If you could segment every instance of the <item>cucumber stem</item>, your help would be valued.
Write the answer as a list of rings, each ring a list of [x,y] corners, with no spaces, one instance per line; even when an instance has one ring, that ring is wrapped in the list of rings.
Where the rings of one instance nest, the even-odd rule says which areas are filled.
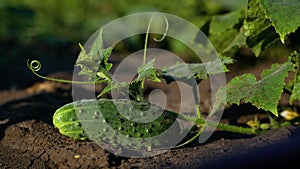
[[[201,125],[201,127],[204,127],[204,125],[210,126],[214,126],[218,128],[219,129],[226,131],[238,133],[247,134],[256,134],[257,132],[248,127],[243,127],[232,125],[221,123],[216,122],[212,121],[205,120],[201,118],[196,118],[185,115],[179,114],[180,118],[187,121],[193,122],[198,125]]]

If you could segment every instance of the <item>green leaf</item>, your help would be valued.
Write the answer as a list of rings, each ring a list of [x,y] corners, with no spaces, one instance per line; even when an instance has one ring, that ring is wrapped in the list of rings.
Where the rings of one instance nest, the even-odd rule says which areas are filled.
[[[271,21],[273,26],[274,26],[276,31],[279,34],[281,42],[284,43],[286,36],[296,31],[300,26],[300,1],[298,0],[260,0],[261,5],[262,5],[265,10],[266,14],[266,17]]]
[[[235,53],[237,48],[246,45],[246,38],[244,34],[243,29],[241,29],[242,22],[245,17],[246,13],[245,14],[245,9],[239,9],[241,10],[231,12],[221,15],[217,15],[213,17],[210,23],[209,28],[210,26],[209,33],[209,38],[218,52],[219,54],[229,56],[234,56]]]
[[[111,76],[108,72],[108,71],[101,67],[100,66],[96,74],[97,76],[97,81],[101,81],[99,80],[104,79],[108,81],[112,81],[112,77]]]
[[[248,5],[247,17],[244,23],[245,34],[247,38],[247,42],[248,46],[252,49],[256,56],[257,56],[264,50],[269,46],[275,42],[280,38],[281,42],[283,43],[288,35],[296,31],[300,26],[300,0],[249,0]]]
[[[112,65],[111,63],[108,63],[108,59],[112,52],[113,48],[114,47],[109,47],[105,49],[103,47],[103,41],[102,37],[103,29],[100,29],[98,36],[96,38],[91,46],[89,53],[87,53],[85,49],[79,43],[81,50],[81,51],[76,63],[76,66],[80,66],[81,70],[78,75],[85,75],[90,79],[88,80],[92,80],[96,82],[102,79],[104,79],[108,81],[112,81],[111,77],[108,72],[111,69]]]
[[[272,26],[272,23],[269,18],[266,17],[265,11],[264,7],[260,4],[260,0],[249,0],[248,3],[247,17],[244,23],[244,31],[247,38],[247,44],[252,50],[256,56],[259,56],[262,51],[264,50],[273,43],[277,41],[278,37],[275,30]]]
[[[224,55],[228,56],[228,55],[233,57],[235,53],[235,50],[233,49],[237,49],[239,47],[246,46],[246,38],[244,34],[242,29],[240,30],[235,29],[231,29],[224,32],[221,34],[215,34],[210,36],[210,39],[216,49],[220,55]]]
[[[273,64],[270,69],[264,70],[261,75],[261,78],[258,82],[254,75],[250,74],[245,74],[234,78],[228,83],[226,87],[222,87],[216,92],[212,113],[216,112],[220,106],[227,103],[232,104],[239,104],[242,100],[247,103],[251,103],[258,108],[268,111],[272,112],[274,115],[278,116],[277,108],[278,102],[280,98],[283,91],[283,87],[285,83],[284,80],[288,75],[288,71],[293,71],[294,69],[293,63],[289,61],[282,64]]]
[[[245,37],[244,33],[242,29],[238,31],[240,32],[235,36],[233,37],[235,38],[231,39],[230,43],[226,45],[228,46],[224,47],[222,53],[226,54],[227,53],[231,51],[232,49],[236,47],[239,48],[246,45],[246,35]]]
[[[294,85],[293,88],[292,93],[289,99],[290,104],[293,104],[291,103],[295,100],[300,100],[300,77],[299,73],[297,73],[295,83],[294,81]]]
[[[126,96],[128,96],[138,101],[140,100],[138,100],[140,97],[140,91],[141,81],[138,81],[134,80],[136,81],[126,82],[121,82],[111,81],[101,92],[97,97],[98,98],[99,98],[105,94],[112,91],[118,92],[123,95]]]
[[[232,59],[228,57],[221,57],[222,67],[215,67],[219,65],[218,63],[219,61],[217,60],[209,62],[203,63],[190,63],[192,64],[184,63],[176,63],[176,64],[169,67],[164,67],[159,75],[163,78],[169,83],[170,83],[175,80],[178,80],[185,81],[189,79],[193,78],[197,81],[199,81],[205,79],[211,74],[215,74],[230,71],[226,68],[225,64],[229,64],[233,63],[233,59]],[[206,68],[206,67],[210,67],[211,69],[209,70],[213,70],[215,71],[208,72]]]
[[[113,48],[114,47],[109,47],[105,49],[103,49],[103,58],[101,62],[100,61],[100,66],[102,67],[107,71],[108,71],[112,68],[113,64],[112,63],[108,63],[109,56],[111,55]]]
[[[299,72],[300,66],[300,54],[296,51],[294,51],[291,55],[292,61],[293,61],[295,65],[295,70],[296,68],[294,78],[292,91],[291,95],[289,99],[290,105],[295,100],[300,100],[300,70]]]
[[[125,91],[129,91],[128,86],[131,84],[127,82],[115,82],[113,81],[109,83],[101,92],[97,97],[98,98],[99,98],[105,94],[113,90],[119,91],[123,92],[121,90]]]
[[[227,30],[227,29],[231,29],[235,27],[234,26],[240,22],[241,18],[243,18],[244,17],[243,10],[241,11],[235,11],[231,12],[221,15],[217,15],[213,16],[212,21],[211,19],[209,33],[212,34],[218,34],[223,32]]]
[[[150,61],[146,64],[145,64],[138,68],[138,76],[136,80],[137,81],[138,81],[142,80],[147,79],[151,80],[155,82],[160,82],[162,81],[158,78],[156,70],[154,66],[155,59],[154,61],[154,59]]]
[[[90,57],[99,62],[100,66],[106,70],[108,70],[107,71],[111,69],[112,65],[111,63],[108,63],[109,56],[111,55],[113,48],[114,47],[109,47],[105,49],[103,47],[103,29],[101,28],[98,35],[91,46],[90,51],[89,53]]]
[[[81,52],[80,52],[79,56],[75,65],[80,67],[81,69],[79,73],[79,75],[85,75],[87,76],[89,80],[93,80],[93,82],[96,78],[96,73],[98,69],[99,65],[100,62],[91,57],[90,56],[90,55],[86,53],[85,49],[83,48],[81,44],[79,44],[80,48],[81,48]]]

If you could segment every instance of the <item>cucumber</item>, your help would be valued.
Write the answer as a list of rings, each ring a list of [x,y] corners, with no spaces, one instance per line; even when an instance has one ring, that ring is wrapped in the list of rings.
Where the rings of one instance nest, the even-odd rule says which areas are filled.
[[[140,149],[143,147],[148,150],[154,147],[157,147],[168,144],[170,140],[156,139],[150,139],[162,134],[172,126],[175,125],[178,130],[179,124],[178,126],[176,119],[179,114],[165,110],[164,110],[158,106],[124,99],[101,99],[99,100],[81,100],[67,104],[56,110],[56,111],[53,117],[53,124],[58,128],[60,133],[77,140],[91,140],[96,141],[102,145],[108,145],[113,149],[119,146],[121,141],[123,147],[131,149]],[[164,137],[170,137],[168,136],[179,134],[178,132],[171,132]],[[128,140],[124,142],[124,138],[128,138]]]

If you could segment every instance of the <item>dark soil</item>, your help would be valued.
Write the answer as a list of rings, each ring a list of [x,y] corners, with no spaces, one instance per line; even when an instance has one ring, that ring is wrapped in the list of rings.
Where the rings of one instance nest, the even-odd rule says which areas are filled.
[[[291,168],[298,163],[300,152],[300,127],[294,126],[271,130],[263,134],[257,135],[246,135],[219,131],[215,131],[212,137],[204,143],[200,144],[196,141],[184,147],[170,150],[162,154],[149,158],[125,158],[116,156],[104,150],[95,143],[88,141],[75,141],[60,134],[56,128],[52,125],[52,116],[56,109],[63,105],[72,101],[71,90],[71,85],[45,81],[37,82],[27,88],[15,89],[3,89],[0,93],[0,168],[115,168],[264,168],[276,166],[283,166],[286,168]],[[246,121],[254,118],[255,114],[261,121],[267,117],[263,112],[247,104],[239,106],[231,106],[226,109],[222,122],[241,125],[245,125]],[[232,68],[232,73],[226,75],[230,79],[235,75],[246,72],[250,72],[258,75],[262,69],[267,67],[275,61],[269,61],[262,64],[258,64],[254,67],[236,67]],[[209,83],[205,81],[200,83],[200,87],[201,97],[204,98],[201,102],[203,112],[207,111],[210,98]],[[58,77],[69,78],[71,75],[67,73],[58,73],[50,76]],[[280,106],[285,106],[288,102],[287,98],[284,94],[280,102]]]

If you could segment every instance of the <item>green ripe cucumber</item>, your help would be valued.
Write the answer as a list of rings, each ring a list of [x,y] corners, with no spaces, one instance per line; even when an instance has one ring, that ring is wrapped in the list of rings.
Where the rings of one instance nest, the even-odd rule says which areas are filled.
[[[53,117],[53,124],[58,128],[60,133],[77,140],[101,140],[102,144],[107,141],[108,144],[112,144],[116,141],[115,146],[117,146],[117,141],[121,139],[121,136],[125,136],[130,139],[122,146],[139,148],[145,144],[144,142],[141,146],[139,141],[132,139],[133,138],[151,138],[159,135],[170,128],[174,124],[179,122],[175,121],[179,114],[165,110],[164,110],[158,106],[124,99],[101,99],[99,100],[83,100],[67,104],[56,110],[56,111]],[[160,141],[150,139],[148,144],[152,149],[153,145],[158,146],[164,144]],[[179,134],[177,131],[170,134]]]
[[[182,138],[186,136],[183,130],[180,129],[177,119],[203,126],[207,125],[214,126],[227,131],[249,134],[254,134],[255,132],[250,128],[246,128],[224,124],[199,118],[164,110],[158,106],[124,99],[102,99],[98,100],[83,100],[74,102],[67,104],[56,110],[56,111],[53,117],[53,124],[58,128],[60,133],[77,140],[93,140],[107,150],[111,150],[115,152],[116,150],[135,151],[146,156],[154,151],[173,147],[180,142]]]

